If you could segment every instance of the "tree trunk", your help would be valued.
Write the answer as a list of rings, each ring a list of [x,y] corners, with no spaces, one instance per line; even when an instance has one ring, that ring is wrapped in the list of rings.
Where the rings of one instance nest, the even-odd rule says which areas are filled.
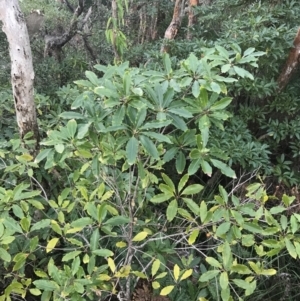
[[[159,3],[158,1],[153,4],[154,11],[151,16],[150,26],[149,31],[150,31],[149,34],[150,40],[153,41],[156,39],[157,35],[157,29],[158,15],[159,7]]]
[[[189,0],[188,17],[188,25],[187,40],[191,40],[193,36],[192,31],[195,24],[196,24],[197,18],[196,18],[194,10],[195,8],[198,4],[198,0]]]
[[[185,1],[183,0],[176,0],[174,8],[172,20],[166,31],[164,36],[165,40],[161,49],[161,52],[169,52],[169,48],[167,44],[168,41],[172,40],[176,37],[179,27],[180,29],[181,21],[183,16],[184,4]]]
[[[277,81],[278,83],[279,89],[280,91],[284,89],[288,83],[292,76],[292,75],[297,68],[299,64],[300,56],[300,28],[299,28],[295,38],[294,41],[294,46],[290,51],[289,56],[283,69]]]
[[[112,22],[113,26],[112,39],[112,44],[115,60],[116,62],[120,62],[121,60],[120,53],[119,55],[117,44],[117,27],[118,17],[117,6],[117,2],[116,0],[112,0],[111,9],[112,7]]]
[[[146,37],[147,25],[147,21],[146,6],[143,6],[139,11],[140,24],[139,28],[138,37],[138,43],[140,44],[144,44]]]
[[[32,62],[32,57],[28,33],[24,17],[19,6],[18,0],[0,0],[0,19],[3,23],[3,32],[6,34],[9,45],[9,50],[11,61],[11,78],[14,101],[16,112],[16,116],[20,134],[22,141],[27,133],[32,132],[36,143],[34,152],[38,149],[39,141],[39,134],[33,93],[34,73]]]

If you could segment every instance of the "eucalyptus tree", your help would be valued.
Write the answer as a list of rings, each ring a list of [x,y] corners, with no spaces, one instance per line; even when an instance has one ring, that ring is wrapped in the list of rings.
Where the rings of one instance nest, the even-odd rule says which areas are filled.
[[[33,137],[35,141],[35,147],[33,151],[34,152],[38,149],[39,139],[39,134],[33,93],[34,75],[29,37],[24,17],[19,5],[18,0],[0,0],[0,19],[3,24],[2,28],[7,38],[9,46],[9,52],[11,60],[11,80],[16,116],[20,134],[22,141],[29,132],[33,132]]]

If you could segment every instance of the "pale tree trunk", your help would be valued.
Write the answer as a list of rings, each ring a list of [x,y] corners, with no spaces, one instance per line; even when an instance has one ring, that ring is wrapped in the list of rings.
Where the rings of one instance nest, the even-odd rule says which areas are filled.
[[[0,0],[0,19],[3,24],[2,31],[6,34],[9,45],[9,50],[11,61],[11,78],[14,101],[17,121],[21,138],[22,140],[27,133],[32,132],[36,143],[34,153],[37,151],[39,143],[39,134],[33,93],[34,73],[32,62],[32,57],[28,33],[24,17],[19,6],[18,0]]]
[[[140,23],[138,35],[138,43],[140,44],[144,44],[146,36],[147,24],[146,6],[143,6],[139,11],[139,15]]]
[[[197,19],[195,15],[195,8],[198,4],[198,0],[189,0],[188,17],[188,27],[187,36],[187,40],[191,40],[193,36],[192,32],[193,30],[193,28],[196,23]]]
[[[168,41],[173,40],[176,36],[181,24],[181,22],[184,12],[184,6],[185,0],[176,0],[174,8],[172,20],[165,33],[164,38],[165,40],[161,49],[161,52],[169,52]]]
[[[294,47],[291,49],[285,65],[277,81],[279,88],[280,91],[284,89],[290,80],[293,74],[297,69],[299,65],[300,59],[300,28],[299,28],[294,40],[294,44],[293,42]]]
[[[157,27],[158,17],[159,3],[158,1],[153,4],[154,11],[151,17],[150,25],[149,30],[149,36],[150,40],[154,41],[156,39],[157,35]]]
[[[117,36],[116,38],[117,32],[117,25],[118,19],[117,6],[117,2],[116,0],[112,0],[112,7],[111,5],[112,11],[113,30],[112,37],[112,44],[115,60],[117,62],[121,61],[120,55],[118,51],[117,42]]]

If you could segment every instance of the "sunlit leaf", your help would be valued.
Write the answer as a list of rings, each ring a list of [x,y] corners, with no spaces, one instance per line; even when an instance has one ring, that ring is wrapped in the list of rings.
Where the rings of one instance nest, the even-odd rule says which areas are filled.
[[[52,238],[48,243],[46,247],[46,253],[48,253],[54,249],[56,245],[59,240],[59,238]]]

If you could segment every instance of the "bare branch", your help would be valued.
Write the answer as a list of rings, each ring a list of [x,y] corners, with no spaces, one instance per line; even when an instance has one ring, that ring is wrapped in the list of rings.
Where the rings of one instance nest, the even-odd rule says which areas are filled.
[[[76,35],[78,27],[78,17],[82,14],[84,7],[84,0],[78,0],[78,5],[73,15],[69,29],[59,36],[45,36],[45,43],[44,56],[53,56],[58,60],[60,60],[61,51],[62,47],[66,44]],[[87,14],[87,15],[91,13],[91,9],[90,8]],[[86,20],[89,18],[85,18]]]
[[[64,2],[72,13],[74,13],[74,9],[70,3],[69,4],[68,0],[64,0]]]

